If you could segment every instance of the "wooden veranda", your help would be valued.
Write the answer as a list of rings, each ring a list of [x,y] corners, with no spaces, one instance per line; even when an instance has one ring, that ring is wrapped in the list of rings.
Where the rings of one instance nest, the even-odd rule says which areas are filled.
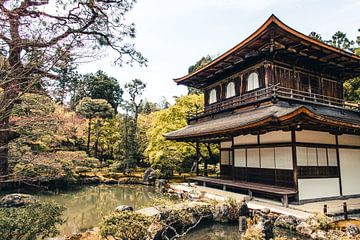
[[[282,202],[284,207],[288,207],[288,201],[289,197],[296,196],[297,192],[295,189],[263,184],[249,182],[243,181],[237,181],[225,179],[214,177],[206,177],[198,176],[189,178],[189,181],[194,181],[204,186],[209,185],[216,185],[222,187],[222,189],[226,191],[228,187],[233,189],[244,190],[248,192],[250,198],[252,198],[252,192],[260,193],[264,193],[270,195],[276,196],[277,197],[281,197]]]

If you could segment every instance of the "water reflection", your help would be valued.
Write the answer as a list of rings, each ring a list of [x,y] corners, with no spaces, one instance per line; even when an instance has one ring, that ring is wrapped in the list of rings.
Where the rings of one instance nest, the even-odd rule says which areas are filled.
[[[65,191],[43,192],[36,194],[41,201],[52,201],[66,207],[66,209],[63,215],[66,220],[66,223],[59,227],[62,235],[68,235],[72,233],[82,231],[99,225],[104,216],[109,214],[119,205],[131,205],[135,210],[145,207],[151,206],[154,199],[160,197],[155,191],[153,187],[134,185],[120,185],[112,186],[101,185],[97,186],[88,186]]]

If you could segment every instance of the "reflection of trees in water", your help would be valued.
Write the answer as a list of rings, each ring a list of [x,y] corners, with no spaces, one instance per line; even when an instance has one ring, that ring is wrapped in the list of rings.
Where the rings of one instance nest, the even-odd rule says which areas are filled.
[[[64,213],[64,217],[68,220],[61,228],[61,232],[65,234],[70,234],[77,231],[87,229],[98,225],[101,221],[103,217],[109,214],[119,205],[129,205],[136,209],[151,206],[154,198],[158,198],[161,196],[155,193],[154,189],[147,186],[119,185],[105,186],[107,185],[101,185],[97,186],[88,186],[76,191],[65,192],[60,190],[58,194],[49,194],[38,196],[42,200],[53,201],[66,207],[66,211]]]
[[[236,240],[240,239],[240,234],[238,231],[238,226],[236,225],[214,224],[208,225],[209,224],[205,224],[198,228],[183,238],[181,239],[186,240],[194,240],[192,239],[201,240]]]

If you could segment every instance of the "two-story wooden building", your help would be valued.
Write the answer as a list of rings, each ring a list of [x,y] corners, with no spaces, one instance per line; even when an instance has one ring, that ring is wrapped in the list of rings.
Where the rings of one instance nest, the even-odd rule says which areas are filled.
[[[245,40],[195,72],[174,80],[180,84],[204,90],[205,102],[204,111],[189,118],[187,127],[164,135],[168,140],[199,142],[212,142],[220,144],[221,156],[221,179],[199,177],[195,180],[209,184],[222,185],[226,188],[236,188],[269,194],[282,195],[286,201],[288,196],[299,201],[322,198],[360,195],[360,113],[358,104],[347,103],[343,98],[343,82],[348,79],[360,76],[360,57],[317,41],[289,27],[272,15],[261,27]]]

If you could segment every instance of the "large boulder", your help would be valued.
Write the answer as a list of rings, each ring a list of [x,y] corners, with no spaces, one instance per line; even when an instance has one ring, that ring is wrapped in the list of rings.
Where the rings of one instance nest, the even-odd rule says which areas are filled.
[[[143,178],[143,182],[149,184],[154,184],[156,179],[156,173],[154,169],[150,167],[150,168],[147,169],[144,174]]]
[[[297,218],[293,216],[289,215],[280,215],[280,216],[276,218],[274,225],[278,227],[285,228],[291,230],[295,230],[298,224],[301,222],[300,219]]]
[[[33,204],[37,202],[35,198],[33,196],[26,194],[14,193],[16,194],[10,194],[6,195],[0,199],[0,207],[4,208],[17,207],[27,206],[28,205]]]
[[[304,221],[300,223],[296,226],[296,231],[303,235],[308,236],[310,236],[312,234],[313,230],[311,226],[307,223]]]
[[[133,207],[126,205],[120,205],[116,207],[115,210],[117,212],[129,211],[133,211]]]
[[[238,221],[239,217],[239,206],[235,204],[231,203],[217,203],[212,209],[212,215],[214,220],[218,222],[234,222]]]

